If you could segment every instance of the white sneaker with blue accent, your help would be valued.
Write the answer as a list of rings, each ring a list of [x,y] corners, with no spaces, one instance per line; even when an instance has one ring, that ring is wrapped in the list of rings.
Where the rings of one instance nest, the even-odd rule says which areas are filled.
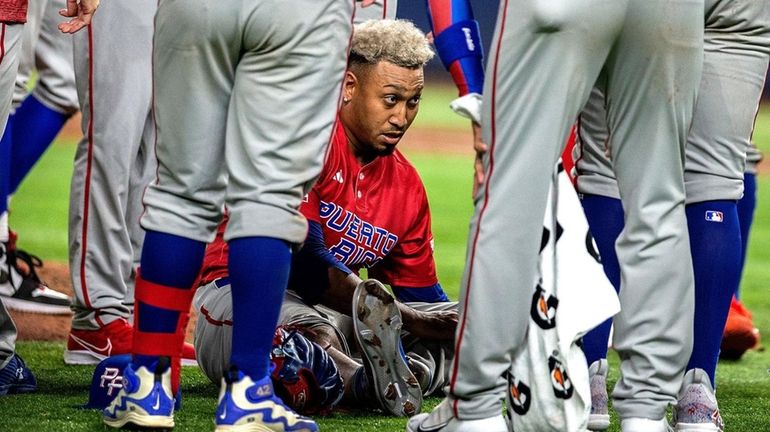
[[[170,362],[168,358],[162,357],[151,367],[141,366],[137,368],[132,364],[125,368],[123,379],[123,387],[116,397],[102,412],[104,423],[111,427],[120,428],[128,424],[144,427],[155,428],[174,428],[174,400],[171,389],[171,373]]]
[[[231,369],[223,379],[219,397],[219,401],[215,416],[216,431],[241,432],[318,432],[318,427],[312,419],[297,414],[284,404],[274,393],[273,386],[269,376],[255,382],[250,377],[235,369]]]
[[[406,432],[508,432],[509,428],[502,413],[495,416],[481,419],[471,420],[461,420],[455,417],[451,408],[449,400],[445,398],[439,405],[435,407],[431,413],[424,413],[416,415],[410,418],[406,427]]]

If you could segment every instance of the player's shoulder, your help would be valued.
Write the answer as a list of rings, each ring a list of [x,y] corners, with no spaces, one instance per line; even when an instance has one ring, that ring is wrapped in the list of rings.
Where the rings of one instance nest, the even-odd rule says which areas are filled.
[[[398,184],[397,188],[407,195],[419,194],[426,195],[425,187],[418,171],[414,165],[400,152],[397,150],[388,158],[392,160],[389,165],[392,171],[389,176]]]
[[[400,151],[396,150],[391,156],[393,168],[398,171],[398,174],[404,177],[405,180],[417,180],[420,185],[422,185],[422,181],[417,170],[411,162]]]

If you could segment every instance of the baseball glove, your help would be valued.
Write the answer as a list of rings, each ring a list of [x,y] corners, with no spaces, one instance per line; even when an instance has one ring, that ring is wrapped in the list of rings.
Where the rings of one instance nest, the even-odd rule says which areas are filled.
[[[324,349],[301,334],[297,330],[278,327],[274,335],[271,357],[271,376],[276,394],[288,405],[299,413],[305,415],[328,414],[342,397],[344,388],[343,381],[335,363]]]

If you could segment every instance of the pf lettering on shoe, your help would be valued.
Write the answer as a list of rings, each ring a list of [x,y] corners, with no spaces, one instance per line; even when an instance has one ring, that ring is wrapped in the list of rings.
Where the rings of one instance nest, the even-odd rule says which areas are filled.
[[[129,364],[131,360],[131,354],[122,354],[108,357],[101,361],[94,370],[90,387],[88,402],[79,407],[83,409],[103,409],[107,407],[117,395],[123,387],[123,373],[125,369]],[[175,397],[175,410],[181,409],[181,389]]]

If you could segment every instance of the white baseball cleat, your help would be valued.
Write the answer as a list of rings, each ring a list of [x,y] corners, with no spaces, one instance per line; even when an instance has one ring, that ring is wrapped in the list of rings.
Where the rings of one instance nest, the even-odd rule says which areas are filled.
[[[658,420],[643,418],[634,417],[621,420],[621,432],[673,432],[673,429],[668,422],[665,417]]]
[[[454,417],[448,399],[445,398],[431,413],[423,413],[410,418],[406,428],[406,432],[508,432],[508,427],[502,414],[492,417],[482,419],[470,420],[461,420]]]

